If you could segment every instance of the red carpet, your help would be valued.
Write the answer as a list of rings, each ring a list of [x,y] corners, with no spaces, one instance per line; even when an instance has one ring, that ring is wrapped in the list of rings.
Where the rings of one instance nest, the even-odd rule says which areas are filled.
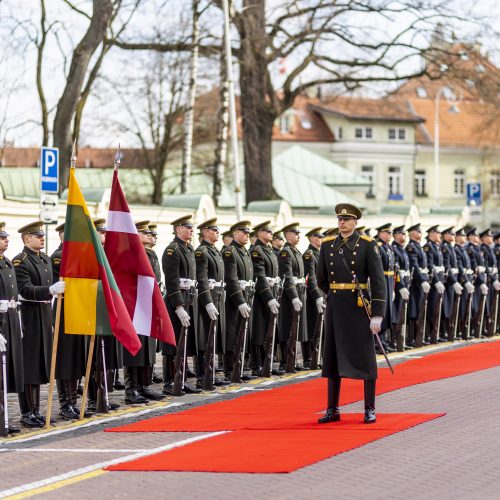
[[[281,473],[290,472],[387,436],[439,417],[441,414],[406,414],[378,415],[377,423],[369,426],[362,423],[363,416],[359,414],[343,414],[341,422],[323,425],[311,421],[311,417],[297,421],[297,427],[278,430],[249,430],[232,432],[203,440],[164,452],[109,467],[109,471],[179,471],[241,473]]]
[[[315,379],[310,381],[254,393],[233,399],[210,404],[177,413],[157,417],[112,429],[106,429],[111,432],[165,432],[182,431],[189,432],[231,430],[254,430],[302,428],[310,421],[312,426],[318,417],[317,413],[325,409],[326,379]],[[457,376],[500,365],[500,342],[496,341],[457,349],[441,353],[428,355],[422,358],[405,362],[395,367],[395,375],[391,375],[388,369],[380,369],[377,385],[377,395],[421,383]],[[363,381],[342,380],[341,406],[363,399]]]

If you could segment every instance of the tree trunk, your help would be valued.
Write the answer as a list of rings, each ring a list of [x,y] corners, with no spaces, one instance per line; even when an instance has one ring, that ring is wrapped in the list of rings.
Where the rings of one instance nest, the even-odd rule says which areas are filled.
[[[268,77],[266,55],[265,0],[244,0],[242,14],[237,23],[241,41],[240,58],[240,82],[241,98],[240,102],[243,130],[243,143],[245,170],[245,181],[246,203],[259,200],[267,200],[275,197],[272,182],[271,157],[272,130],[277,114],[267,97]]]
[[[66,85],[57,106],[53,130],[54,145],[60,149],[60,192],[64,191],[67,185],[72,143],[71,125],[85,80],[88,66],[93,55],[106,36],[107,29],[112,17],[113,9],[113,0],[93,0],[93,15],[88,29],[84,36],[74,50]]]
[[[40,0],[41,14],[40,25],[41,33],[41,37],[37,45],[36,84],[40,102],[42,115],[42,146],[48,146],[49,133],[48,118],[48,109],[42,82],[43,56],[47,37],[46,18],[46,13],[45,0]]]
[[[184,130],[183,153],[183,158],[181,180],[181,192],[186,193],[189,188],[189,182],[191,173],[192,161],[193,127],[194,129],[194,107],[195,103],[198,71],[199,37],[200,33],[199,26],[199,0],[192,0],[192,44],[193,46],[190,69],[190,75],[188,91],[188,103],[185,115]]]

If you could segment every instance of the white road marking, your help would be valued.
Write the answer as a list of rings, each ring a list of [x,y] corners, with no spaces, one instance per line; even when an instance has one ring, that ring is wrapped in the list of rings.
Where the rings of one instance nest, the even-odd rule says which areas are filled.
[[[27,453],[40,452],[44,453],[53,452],[58,452],[81,453],[131,453],[149,451],[148,449],[100,449],[84,448],[86,449],[76,448],[73,449],[69,448],[25,448],[21,449],[17,448],[5,448],[1,450],[0,449],[0,453],[11,452],[29,452]]]

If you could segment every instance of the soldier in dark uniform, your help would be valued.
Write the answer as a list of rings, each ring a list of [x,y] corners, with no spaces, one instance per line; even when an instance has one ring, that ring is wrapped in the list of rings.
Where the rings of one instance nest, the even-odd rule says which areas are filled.
[[[438,311],[438,307],[439,301],[444,294],[445,289],[444,284],[444,272],[443,257],[440,246],[441,236],[437,225],[430,227],[427,231],[427,242],[424,244],[423,249],[427,256],[427,265],[429,274],[432,278],[431,283],[432,286],[429,295],[427,314],[427,318],[429,325],[429,332],[431,333],[433,328],[442,318],[442,312]],[[446,339],[439,336],[441,332],[437,332],[439,338],[433,338],[429,337],[432,343],[446,341]]]
[[[326,423],[340,420],[339,403],[341,382],[342,378],[364,379],[365,410],[364,423],[372,423],[376,422],[375,405],[375,394],[377,369],[374,340],[370,332],[374,334],[380,332],[385,310],[386,286],[379,247],[373,238],[359,235],[355,229],[362,212],[356,207],[349,204],[338,204],[335,208],[338,219],[340,234],[337,238],[328,237],[324,239],[321,247],[317,273],[318,285],[327,296],[327,305],[325,323],[325,349],[322,372],[322,376],[328,378],[328,406],[325,416],[319,419],[319,423]],[[356,290],[353,274],[356,276],[365,299],[371,302],[371,321]],[[368,293],[368,279],[370,283],[371,298]]]
[[[494,234],[493,238],[494,242],[493,249],[496,259],[497,264],[496,264],[498,269],[500,269],[500,232],[498,232]],[[497,316],[497,323],[494,328],[495,335],[496,334],[497,334],[499,330],[500,320],[500,312]]]
[[[302,342],[303,367],[309,370],[312,353],[312,348],[311,341],[313,337],[316,323],[319,314],[323,314],[325,308],[324,295],[317,285],[316,272],[321,244],[324,237],[321,226],[310,230],[306,235],[309,241],[309,246],[303,255],[304,269],[304,273],[307,278],[306,289],[307,298],[306,302],[307,336],[309,340]]]
[[[0,357],[4,352],[6,356],[6,366],[7,388],[7,393],[21,393],[24,391],[23,368],[23,354],[22,337],[17,309],[18,292],[17,288],[16,275],[13,264],[4,254],[7,251],[9,242],[8,238],[9,234],[5,230],[5,223],[0,221],[0,342]],[[9,423],[8,433],[14,433],[20,432],[20,429]],[[4,405],[8,403],[5,400]]]
[[[236,340],[243,318],[250,318],[251,308],[248,302],[248,288],[252,286],[253,274],[253,267],[251,257],[245,246],[249,241],[250,221],[239,221],[230,228],[233,240],[222,254],[224,262],[226,289],[226,330],[224,360],[224,367],[226,378],[231,379],[234,362]],[[250,380],[256,376],[243,374],[242,380]],[[251,329],[249,325],[247,339],[251,339]]]
[[[270,325],[274,320],[274,315],[278,315],[280,306],[275,295],[279,279],[278,272],[278,259],[272,248],[273,231],[269,220],[256,225],[253,229],[257,238],[251,253],[254,271],[253,276],[256,291],[253,304],[252,319],[252,334],[251,341],[252,375],[260,376],[265,354],[264,345],[267,332]]]
[[[456,257],[453,246],[455,239],[455,233],[452,227],[444,229],[441,233],[442,237],[441,250],[443,257],[443,263],[445,270],[445,289],[443,301],[442,321],[441,330],[441,337],[450,341],[455,340],[454,332],[451,331],[451,317],[453,310],[453,306],[455,299],[455,295],[462,296],[463,287],[458,281],[458,267]]]
[[[386,309],[384,315],[384,319],[382,323],[382,333],[380,337],[386,351],[393,352],[396,350],[396,342],[393,333],[392,327],[395,317],[393,299],[395,287],[395,283],[394,279],[395,261],[394,253],[392,247],[389,243],[392,233],[390,222],[376,228],[377,235],[375,239],[379,247],[384,273],[386,284]],[[378,351],[378,347],[376,344],[376,350]]]
[[[486,268],[487,282],[489,290],[488,298],[485,309],[485,317],[483,322],[485,329],[485,334],[488,334],[490,322],[495,320],[496,299],[497,293],[500,289],[500,283],[498,280],[498,272],[497,261],[493,246],[493,236],[489,228],[480,233],[481,244],[480,248],[484,258]]]
[[[215,245],[219,238],[219,230],[216,217],[204,222],[198,226],[201,236],[201,243],[195,251],[196,271],[196,277],[198,293],[198,322],[197,326],[198,344],[198,361],[197,374],[198,378],[197,387],[202,389],[205,370],[205,356],[210,355],[206,351],[207,343],[211,322],[216,320],[217,324],[214,346],[216,353],[222,353],[225,328],[225,319],[224,264],[221,253]],[[228,385],[230,381],[215,378],[214,385],[219,386]],[[214,302],[215,293],[218,298],[218,308]],[[218,359],[214,357],[214,362]]]
[[[473,273],[469,256],[465,249],[466,237],[466,233],[462,227],[455,232],[455,245],[453,249],[455,253],[458,271],[458,281],[464,289],[462,293],[459,309],[459,319],[457,332],[461,333],[461,337],[464,341],[468,339],[467,332],[468,316],[469,312],[468,310],[469,296],[474,294]]]
[[[40,414],[40,385],[48,383],[50,374],[52,343],[53,339],[52,328],[51,300],[53,296],[63,293],[65,288],[65,282],[53,283],[50,258],[42,251],[45,242],[44,237],[43,222],[37,221],[21,227],[18,231],[22,236],[24,247],[21,253],[14,257],[13,262],[15,269],[19,293],[21,297],[21,314],[23,325],[23,355],[24,377],[24,392],[19,395],[21,414],[21,423],[28,427],[43,427],[45,423],[45,417]]]
[[[271,242],[272,248],[277,257],[284,245],[285,240],[284,237],[283,233],[280,231],[276,231],[273,235],[272,241]]]
[[[409,301],[410,295],[409,288],[411,283],[410,266],[410,261],[404,247],[406,239],[406,234],[404,226],[393,227],[393,241],[391,245],[394,254],[395,262],[395,297],[393,307],[393,331],[396,331],[396,326],[400,320],[405,320],[400,316],[405,314],[404,305],[405,301]],[[402,349],[411,349],[411,345],[405,344]],[[407,318],[409,311],[407,311]]]
[[[300,238],[299,222],[295,222],[286,226],[282,229],[286,242],[279,254],[278,258],[279,270],[279,276],[285,278],[279,318],[279,337],[282,357],[281,360],[281,368],[285,368],[292,323],[293,313],[295,311],[300,313],[299,320],[299,331],[297,337],[299,341],[304,342],[309,340],[306,324],[306,319],[304,303],[306,299],[305,290],[305,282],[304,265],[302,254],[297,248]],[[295,369],[303,369],[300,365]]]
[[[60,310],[59,334],[58,339],[56,365],[55,375],[60,408],[59,415],[67,420],[72,419],[78,419],[80,411],[77,405],[77,392],[79,379],[84,376],[86,364],[85,349],[85,337],[81,335],[69,335],[64,333],[64,303],[62,303]],[[54,283],[59,283],[65,222],[56,227],[56,231],[58,232],[61,242],[58,248],[54,251],[50,257],[52,265]],[[53,312],[54,322],[55,324],[56,303],[54,301]]]
[[[471,332],[474,337],[479,337],[479,326],[481,322],[481,317],[482,311],[480,310],[481,298],[484,295],[488,295],[489,291],[487,282],[486,267],[485,261],[479,245],[480,241],[479,236],[475,227],[470,227],[466,233],[468,241],[465,247],[465,249],[469,257],[472,269],[475,277],[474,281],[475,289],[474,295],[472,301],[472,313],[473,319],[471,323]]]
[[[410,297],[409,310],[410,320],[409,339],[407,342],[411,347],[415,346],[416,333],[416,322],[419,314],[420,308],[424,306],[425,293],[429,293],[430,289],[427,256],[420,244],[422,233],[419,222],[408,228],[409,242],[406,247],[406,251],[410,262],[410,272],[412,276],[412,280],[410,288]]]
[[[185,366],[187,375],[196,375],[189,372],[187,362],[187,356],[196,356],[196,342],[195,319],[196,296],[193,297],[193,304],[189,305],[186,301],[187,295],[195,286],[196,268],[194,250],[191,244],[193,233],[192,215],[186,215],[175,220],[171,223],[174,229],[175,238],[164,251],[162,258],[162,266],[165,279],[166,292],[165,301],[172,323],[177,343],[178,344],[182,327],[187,328],[186,351],[186,359]],[[168,344],[162,343],[163,363],[163,377],[164,383],[163,390],[164,394],[172,395],[175,372],[174,363],[176,348]],[[185,382],[184,387],[185,393],[199,393],[201,390]]]

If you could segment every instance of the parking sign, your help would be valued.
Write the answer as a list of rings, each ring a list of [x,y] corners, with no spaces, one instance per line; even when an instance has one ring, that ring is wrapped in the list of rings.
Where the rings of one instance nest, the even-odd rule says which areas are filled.
[[[59,187],[59,152],[58,148],[41,147],[41,162],[40,160],[41,173],[40,177],[41,181],[40,188],[42,192],[49,193],[58,193]]]
[[[482,202],[481,183],[477,182],[478,183],[467,183],[467,206],[481,206]]]

